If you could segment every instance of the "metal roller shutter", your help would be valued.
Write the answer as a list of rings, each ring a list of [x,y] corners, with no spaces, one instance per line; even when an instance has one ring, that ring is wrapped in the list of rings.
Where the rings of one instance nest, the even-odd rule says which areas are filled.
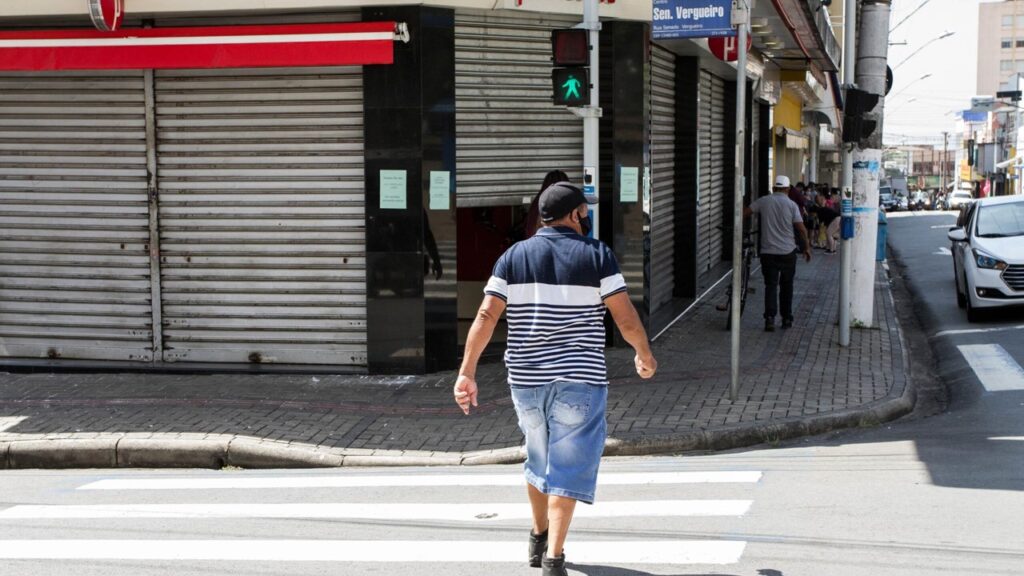
[[[362,71],[360,67],[187,71],[158,71],[156,81],[165,361],[309,363],[343,365],[366,365],[366,329]]]
[[[142,71],[115,72],[3,74],[0,78],[0,357],[151,361],[153,357],[144,75]]]
[[[675,130],[675,55],[659,46],[652,45],[651,110],[652,201],[651,228],[652,243],[651,257],[651,310],[655,311],[672,300],[674,289],[674,228]]]
[[[723,232],[717,227],[722,225],[724,204],[725,148],[726,144],[725,123],[725,84],[723,80],[702,69],[700,76],[700,93],[701,97],[699,115],[700,129],[700,184],[698,266],[698,273],[702,275],[722,260],[723,240]]]
[[[456,110],[457,206],[517,205],[529,202],[536,193],[546,172],[560,168],[576,181],[582,177],[583,149],[582,124],[576,116],[552,103],[550,31],[555,28],[572,27],[579,19],[494,12],[461,11],[456,11]]]

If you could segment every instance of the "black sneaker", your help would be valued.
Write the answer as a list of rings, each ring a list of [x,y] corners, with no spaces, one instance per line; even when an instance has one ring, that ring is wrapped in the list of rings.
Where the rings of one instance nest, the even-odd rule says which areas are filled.
[[[543,564],[542,576],[568,576],[565,566],[565,555],[563,554],[554,558],[544,557],[542,565]]]
[[[775,331],[774,320],[769,319],[765,319],[765,332],[773,332]]]
[[[782,322],[782,328],[784,329],[788,329],[792,327],[793,325],[793,319],[784,319]]]
[[[547,548],[548,530],[536,536],[531,529],[529,540],[529,565],[532,567],[542,567],[542,559],[546,552]]]

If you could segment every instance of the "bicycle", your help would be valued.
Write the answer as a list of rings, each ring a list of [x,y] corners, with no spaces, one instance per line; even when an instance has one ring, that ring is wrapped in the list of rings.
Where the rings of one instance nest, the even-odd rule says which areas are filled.
[[[752,264],[755,253],[754,230],[747,230],[743,232],[742,251],[741,255],[742,261],[741,271],[740,316],[742,316],[748,294],[753,290],[749,286]],[[716,306],[717,310],[727,312],[725,330],[731,330],[731,321],[732,291],[733,283],[730,279],[725,291],[726,301]],[[721,226],[716,227],[724,232],[730,232],[727,237],[731,238],[731,228]]]

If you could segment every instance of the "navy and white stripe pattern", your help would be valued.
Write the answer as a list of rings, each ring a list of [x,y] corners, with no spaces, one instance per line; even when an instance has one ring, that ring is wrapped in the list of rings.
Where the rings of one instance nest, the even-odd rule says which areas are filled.
[[[508,382],[515,385],[541,385],[558,381],[567,381],[603,385],[607,383],[604,353],[605,331],[603,321],[606,309],[604,299],[627,288],[611,249],[599,241],[584,237],[565,227],[541,228],[534,237],[514,245],[500,257],[484,293],[506,300],[509,335],[505,359],[509,374]]]

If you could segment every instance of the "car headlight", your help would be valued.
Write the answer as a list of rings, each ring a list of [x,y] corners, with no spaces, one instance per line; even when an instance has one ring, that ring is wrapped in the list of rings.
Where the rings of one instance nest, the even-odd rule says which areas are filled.
[[[1008,267],[1007,263],[996,258],[984,252],[977,249],[973,249],[973,255],[974,253],[976,263],[979,268],[987,269],[1004,270]]]

